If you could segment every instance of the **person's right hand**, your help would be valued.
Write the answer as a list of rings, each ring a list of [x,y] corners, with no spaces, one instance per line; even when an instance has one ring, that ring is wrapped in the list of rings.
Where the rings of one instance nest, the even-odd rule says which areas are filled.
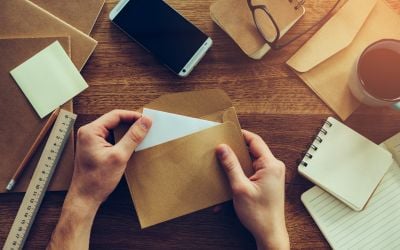
[[[284,163],[274,157],[270,150],[260,136],[247,131],[243,130],[243,134],[248,145],[250,152],[254,159],[253,166],[255,173],[250,178],[246,177],[239,162],[237,157],[229,146],[222,144],[217,147],[217,155],[220,162],[228,177],[232,190],[235,210],[242,224],[252,233],[256,240],[258,249],[290,249],[290,244],[285,222],[284,203],[285,167]]]

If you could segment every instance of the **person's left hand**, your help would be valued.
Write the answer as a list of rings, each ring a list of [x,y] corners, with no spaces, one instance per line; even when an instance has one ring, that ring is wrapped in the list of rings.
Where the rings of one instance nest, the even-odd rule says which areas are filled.
[[[74,172],[70,187],[64,203],[61,215],[48,246],[48,249],[88,249],[89,245],[90,231],[94,218],[99,207],[117,186],[126,168],[128,161],[136,148],[144,138],[151,126],[151,120],[134,111],[114,110],[102,116],[93,122],[82,127],[78,130]],[[115,146],[106,141],[111,129],[117,127],[121,122],[134,123],[120,141]]]
[[[144,138],[148,130],[151,126],[151,120],[137,112],[120,110],[113,110],[93,122],[82,127],[78,130],[75,163],[75,168],[70,189],[69,190],[69,195],[78,196],[88,202],[92,202],[96,205],[100,205],[116,187],[120,180],[125,170],[128,161],[134,151],[138,145]],[[105,140],[109,136],[109,131],[117,126],[122,122],[133,122],[137,120],[120,141],[114,146]]]

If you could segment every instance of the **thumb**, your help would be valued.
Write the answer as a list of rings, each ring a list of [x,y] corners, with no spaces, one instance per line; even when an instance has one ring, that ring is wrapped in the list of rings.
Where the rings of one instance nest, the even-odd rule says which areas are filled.
[[[229,180],[231,187],[233,191],[238,187],[243,186],[243,184],[246,184],[248,180],[244,173],[239,161],[236,155],[233,151],[228,145],[222,144],[217,147],[216,152],[217,150],[217,156]]]
[[[143,140],[144,138],[147,134],[152,124],[152,121],[147,117],[143,116],[137,120],[129,129],[126,133],[116,145],[115,145],[121,153],[123,153],[126,158],[129,159],[134,151],[137,147]]]

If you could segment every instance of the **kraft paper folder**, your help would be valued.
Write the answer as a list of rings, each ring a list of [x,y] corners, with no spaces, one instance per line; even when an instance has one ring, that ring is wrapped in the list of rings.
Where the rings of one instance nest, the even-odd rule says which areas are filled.
[[[1,90],[0,99],[4,101],[0,108],[0,113],[6,122],[0,125],[0,131],[8,131],[1,135],[0,150],[1,154],[8,165],[0,164],[1,173],[0,178],[0,192],[4,192],[6,183],[23,157],[34,138],[47,119],[40,121],[24,96],[10,76],[9,71],[17,66],[58,39],[69,55],[71,55],[71,45],[75,55],[72,60],[76,67],[81,69],[96,45],[95,41],[76,29],[89,34],[97,18],[105,0],[89,0],[85,1],[71,0],[33,0],[38,6],[28,1],[18,0],[14,1],[6,0],[0,2],[0,7],[2,8],[0,38],[21,37],[20,39],[6,39],[0,41],[1,46],[0,50],[4,56],[0,60]],[[73,168],[73,156],[74,150],[73,135],[71,135],[49,189],[51,191],[68,190]],[[13,191],[17,192],[25,191],[43,147],[44,142],[36,153],[21,180]],[[72,112],[72,100],[62,107]],[[12,151],[10,144],[16,147]],[[22,37],[32,37],[27,40]],[[13,143],[9,143],[12,138]],[[11,99],[8,97],[16,97]]]
[[[128,164],[125,175],[142,229],[143,228],[221,203],[231,198],[230,188],[227,179],[216,158],[215,147],[221,143],[225,143],[231,146],[238,156],[245,172],[248,176],[252,174],[251,160],[245,144],[235,110],[228,96],[222,90],[205,90],[207,91],[187,92],[164,95],[144,107],[151,109],[219,122],[222,124],[185,137],[134,153]],[[116,129],[116,140],[119,140],[129,127]]]
[[[54,15],[86,34],[90,34],[91,31],[97,19],[104,4],[105,0],[30,0],[35,4]]]
[[[97,41],[55,16],[27,0],[1,0],[0,5],[1,12],[0,19],[1,26],[0,33],[0,38],[7,38],[40,37],[63,36],[69,36],[71,40],[71,58],[77,68],[82,69],[87,60],[94,50],[97,44]]]
[[[349,0],[293,57],[289,59],[287,63],[312,90],[343,120],[347,119],[358,107],[359,103],[352,95],[348,86],[350,82],[358,81],[356,70],[356,66],[359,57],[364,49],[369,45],[376,41],[387,38],[400,39],[400,16],[383,0]]]
[[[15,171],[47,120],[47,117],[41,120],[33,108],[11,76],[9,72],[16,67],[55,41],[59,41],[68,54],[70,54],[70,46],[68,37],[52,37],[50,38],[30,38],[8,39],[0,39],[0,112],[1,116],[0,129],[0,155],[2,160],[0,162],[0,192],[6,192],[5,188]],[[69,186],[72,175],[74,155],[74,148],[73,135],[71,135],[62,155],[58,166],[49,187],[49,191],[55,191],[66,190]],[[12,192],[20,192],[25,191],[29,183],[44,146],[46,140],[44,140],[27,167]],[[72,102],[68,102],[63,108],[68,110],[72,110]]]

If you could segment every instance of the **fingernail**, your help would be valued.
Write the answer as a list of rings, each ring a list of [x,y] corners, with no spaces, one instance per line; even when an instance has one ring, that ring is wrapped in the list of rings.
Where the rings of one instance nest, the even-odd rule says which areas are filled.
[[[220,159],[226,158],[227,157],[229,153],[227,147],[228,146],[223,145],[219,147],[217,153],[217,154]]]
[[[139,124],[143,129],[148,130],[151,126],[152,122],[151,121],[148,117],[144,116],[142,116],[139,120]]]

